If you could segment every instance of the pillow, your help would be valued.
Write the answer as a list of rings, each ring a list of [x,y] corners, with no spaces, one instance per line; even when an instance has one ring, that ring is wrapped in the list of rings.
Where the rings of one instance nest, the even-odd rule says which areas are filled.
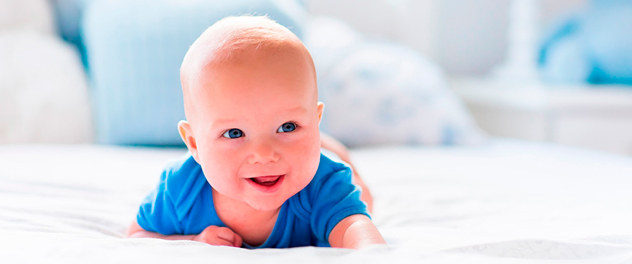
[[[546,80],[555,82],[572,83],[588,82],[594,84],[623,84],[632,85],[632,28],[627,25],[632,24],[632,2],[625,0],[592,0],[588,9],[583,12],[564,19],[562,23],[558,23],[545,38],[540,50],[539,62],[543,70],[543,74]]]
[[[251,14],[260,15],[266,14],[301,37],[301,26],[291,15],[277,5],[278,1],[242,0],[219,1],[183,0],[93,0],[84,14],[83,32],[92,82],[98,142],[109,144],[156,145],[182,145],[177,128],[178,121],[185,118],[179,74],[179,67],[188,48],[203,31],[215,22],[229,15]]]
[[[341,22],[328,18],[314,18],[306,28],[306,41],[317,66],[320,98],[325,104],[325,111],[320,129],[351,147],[381,144],[420,144],[427,145],[476,144],[483,140],[484,136],[455,94],[448,89],[444,75],[438,66],[427,60],[416,51],[406,46],[392,42],[366,39]]]
[[[53,35],[55,31],[55,26],[53,22],[53,12],[49,3],[47,0],[0,0],[0,33],[4,31],[23,30],[30,30],[47,35]]]
[[[91,142],[93,138],[90,107],[88,103],[88,90],[86,76],[76,51],[54,35],[45,35],[33,30],[27,29],[0,33],[0,144],[11,143],[86,143]]]
[[[83,14],[86,7],[92,0],[53,0],[52,2],[54,7],[56,24],[60,35],[63,39],[77,48],[81,56],[84,66],[87,66],[87,57],[85,53],[85,49],[80,31],[80,26],[83,19]]]

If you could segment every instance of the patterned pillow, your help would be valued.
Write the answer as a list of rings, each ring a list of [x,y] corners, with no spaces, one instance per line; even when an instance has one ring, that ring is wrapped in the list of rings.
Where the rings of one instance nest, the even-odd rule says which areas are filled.
[[[306,41],[318,68],[320,98],[325,104],[325,112],[321,126],[322,130],[350,146],[358,146],[378,144],[422,144],[426,145],[443,144],[473,144],[483,141],[484,136],[462,104],[448,87],[441,69],[414,50],[403,45],[385,41],[368,40],[342,23],[328,18],[315,18],[306,28]]]
[[[109,144],[155,145],[182,145],[177,129],[178,121],[184,119],[183,101],[179,76],[179,67],[188,48],[203,31],[215,22],[227,16],[245,14],[266,14],[301,37],[301,27],[285,10],[280,8],[274,0],[242,0],[220,1],[178,0],[93,0],[87,8],[83,21],[83,32],[93,89],[92,91],[98,142]]]

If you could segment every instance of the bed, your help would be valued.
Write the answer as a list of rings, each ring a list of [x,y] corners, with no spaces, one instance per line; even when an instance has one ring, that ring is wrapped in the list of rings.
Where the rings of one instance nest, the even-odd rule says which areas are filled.
[[[352,159],[370,187],[375,198],[374,221],[390,246],[351,250],[308,247],[302,248],[253,250],[212,246],[196,242],[125,238],[126,228],[135,215],[139,202],[157,182],[160,171],[166,161],[184,154],[185,149],[175,148],[122,147],[99,145],[0,145],[0,259],[4,263],[174,263],[232,262],[283,263],[357,263],[361,261],[367,263],[477,263],[611,263],[632,262],[632,191],[632,158],[551,144],[492,138],[487,144],[477,146],[437,147],[377,147],[352,149]]]
[[[410,47],[368,37],[333,18],[310,16],[290,1],[255,1],[89,0],[54,1],[55,14],[48,0],[0,1],[4,24],[0,25],[0,70],[0,92],[0,173],[0,263],[337,263],[632,263],[632,191],[632,158],[550,144],[502,139],[486,140],[465,108],[448,87],[443,70]],[[184,154],[184,148],[123,147],[114,145],[141,145],[170,146],[182,144],[174,124],[184,118],[178,72],[183,55],[196,37],[211,23],[226,16],[255,12],[266,14],[301,36],[313,57],[317,68],[320,94],[327,107],[320,129],[354,148],[351,153],[353,161],[375,197],[373,220],[390,245],[356,250],[308,247],[301,248],[252,250],[212,246],[196,242],[125,238],[125,233],[142,199],[155,186],[165,162]],[[57,15],[61,36],[76,47],[64,42],[53,28],[53,14]],[[382,147],[366,147],[378,144],[390,144]],[[76,143],[72,146],[51,143]]]

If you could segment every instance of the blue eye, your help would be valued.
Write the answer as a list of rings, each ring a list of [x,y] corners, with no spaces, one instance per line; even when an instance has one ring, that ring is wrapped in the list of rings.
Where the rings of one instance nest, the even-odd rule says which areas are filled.
[[[285,123],[278,128],[277,132],[282,133],[287,132],[291,132],[295,130],[297,125],[291,122],[286,122],[288,123]]]
[[[244,136],[244,133],[239,129],[231,129],[227,131],[223,134],[223,137],[228,138],[234,139],[235,138],[239,138]]]

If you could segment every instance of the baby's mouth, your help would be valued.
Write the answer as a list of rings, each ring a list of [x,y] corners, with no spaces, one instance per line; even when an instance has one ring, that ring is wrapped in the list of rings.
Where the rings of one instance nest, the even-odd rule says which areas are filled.
[[[248,179],[255,183],[261,185],[269,187],[274,185],[281,179],[282,175],[279,175],[275,176],[263,176],[251,178]]]

